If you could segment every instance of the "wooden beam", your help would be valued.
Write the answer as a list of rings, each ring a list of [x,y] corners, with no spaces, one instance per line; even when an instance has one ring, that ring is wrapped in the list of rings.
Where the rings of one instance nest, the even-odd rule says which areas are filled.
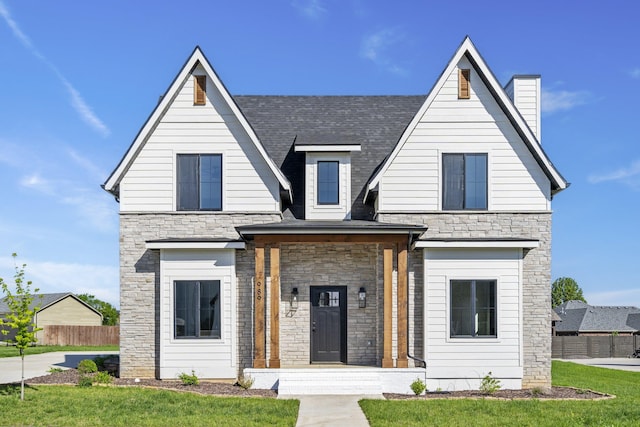
[[[392,281],[393,277],[392,273],[393,269],[393,247],[389,246],[385,246],[383,250],[383,335],[383,349],[382,368],[393,368],[392,349]]]
[[[269,368],[280,368],[279,345],[279,321],[280,299],[280,250],[279,246],[275,245],[270,247],[270,337],[270,349]]]
[[[397,252],[398,256],[397,269],[398,267],[397,294],[397,355],[396,368],[408,368],[408,362],[407,354],[408,334],[408,282],[407,267],[408,259],[407,242],[398,244]]]
[[[255,253],[255,272],[254,295],[254,355],[253,368],[266,368],[265,342],[265,288],[264,284],[265,280],[264,267],[264,245],[256,242]]]
[[[381,235],[371,234],[347,234],[343,235],[325,234],[275,234],[271,235],[256,235],[255,240],[256,244],[261,243],[264,245],[282,243],[331,243],[338,244],[361,243],[365,244],[369,243],[396,244],[400,242],[406,242],[406,234],[400,235],[389,235],[385,234]]]

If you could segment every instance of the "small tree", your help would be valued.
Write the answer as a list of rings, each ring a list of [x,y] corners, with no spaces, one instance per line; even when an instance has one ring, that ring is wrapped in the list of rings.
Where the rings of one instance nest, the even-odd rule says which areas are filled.
[[[582,301],[586,303],[582,290],[574,279],[567,277],[560,277],[553,282],[552,287],[552,309],[562,304],[567,301],[574,300]]]
[[[30,345],[36,342],[36,333],[42,329],[35,326],[34,319],[35,313],[40,309],[39,305],[33,305],[34,297],[31,293],[31,281],[24,281],[26,263],[19,267],[16,263],[14,277],[15,287],[15,291],[12,291],[4,280],[0,277],[0,283],[9,311],[5,319],[0,319],[0,325],[2,328],[2,334],[8,335],[10,330],[15,332],[15,336],[7,341],[14,344],[19,351],[22,363],[21,380],[21,400],[24,400],[24,363],[25,349]],[[12,254],[15,263],[17,254]],[[37,293],[39,289],[32,290]]]

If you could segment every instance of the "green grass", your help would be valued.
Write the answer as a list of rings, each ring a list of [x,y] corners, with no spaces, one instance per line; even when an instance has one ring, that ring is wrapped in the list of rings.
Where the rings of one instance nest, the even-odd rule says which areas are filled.
[[[398,400],[394,401],[362,400],[360,404],[372,427],[401,425],[408,426],[549,426],[557,427],[570,426],[638,426],[640,418],[640,373],[585,366],[566,362],[554,361],[552,368],[553,385],[591,389],[616,395],[616,399],[593,401],[544,401],[535,399],[522,401],[506,401],[461,399],[457,400]]]
[[[103,346],[38,346],[30,347],[25,350],[26,355],[40,354],[44,353],[62,351],[94,351],[98,353],[102,351],[119,351],[119,345],[105,345]],[[14,346],[9,346],[2,344],[4,345],[0,345],[0,358],[5,357],[12,357],[19,356],[19,352]]]
[[[195,426],[203,425],[238,426],[295,426],[298,410],[299,401],[260,398],[222,397],[203,396],[172,391],[145,389],[129,387],[98,387],[84,388],[69,386],[30,386],[25,391],[25,401],[19,401],[19,386],[0,385],[0,407],[2,411],[0,425],[5,426]]]

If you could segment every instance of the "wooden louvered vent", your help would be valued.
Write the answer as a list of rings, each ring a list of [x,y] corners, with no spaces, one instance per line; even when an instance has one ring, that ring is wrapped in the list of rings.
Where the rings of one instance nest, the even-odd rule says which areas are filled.
[[[194,76],[194,105],[206,105],[206,76],[200,75],[198,76]]]
[[[458,78],[459,86],[458,99],[470,99],[470,69],[459,69],[459,74]]]

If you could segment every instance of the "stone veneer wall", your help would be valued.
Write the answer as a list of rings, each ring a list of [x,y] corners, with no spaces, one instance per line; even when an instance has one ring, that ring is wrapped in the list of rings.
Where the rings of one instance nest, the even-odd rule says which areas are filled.
[[[424,238],[522,238],[539,240],[539,247],[525,253],[523,264],[523,316],[525,320],[523,345],[524,369],[523,388],[539,387],[549,387],[551,383],[551,299],[550,295],[551,267],[551,212],[515,213],[488,213],[477,213],[385,214],[378,214],[378,220],[382,222],[414,224],[429,226]],[[412,256],[412,263],[416,262]]]
[[[157,377],[159,363],[159,306],[160,262],[159,251],[145,249],[145,242],[149,240],[169,238],[199,237],[236,239],[239,237],[234,227],[241,225],[277,222],[281,220],[280,213],[251,214],[233,213],[120,213],[120,325],[121,329],[120,344],[120,376],[125,377]],[[239,305],[238,324],[244,334],[251,334],[252,328],[245,325],[251,325],[251,294],[250,279],[253,275],[253,252],[240,250],[235,252],[237,257],[236,266],[238,281],[238,301],[248,301],[249,306]],[[239,345],[239,355],[246,349],[246,337],[242,336]]]

